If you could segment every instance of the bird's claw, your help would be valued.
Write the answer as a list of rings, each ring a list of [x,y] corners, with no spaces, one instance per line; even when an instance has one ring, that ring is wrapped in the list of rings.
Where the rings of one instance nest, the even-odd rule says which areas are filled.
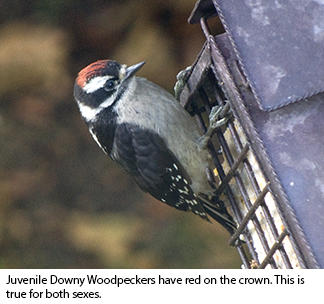
[[[213,107],[209,115],[209,128],[215,130],[220,127],[226,124],[230,117],[230,107],[228,102],[224,104],[226,105],[218,106],[218,105]]]
[[[192,67],[190,66],[189,65],[186,69],[182,70],[176,75],[177,81],[174,86],[174,91],[175,97],[178,101],[179,100],[181,93],[188,79],[191,72]]]
[[[201,136],[198,140],[198,146],[200,150],[204,149],[207,147],[208,143],[214,132],[214,131],[223,126],[227,123],[230,118],[231,114],[229,103],[228,102],[221,106],[218,105],[213,107],[209,115],[209,126],[205,134]]]

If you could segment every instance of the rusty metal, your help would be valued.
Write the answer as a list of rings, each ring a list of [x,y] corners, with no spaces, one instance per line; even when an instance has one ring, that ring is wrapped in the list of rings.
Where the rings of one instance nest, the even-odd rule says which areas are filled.
[[[234,245],[235,242],[240,235],[246,227],[248,222],[249,221],[250,221],[255,214],[255,212],[260,205],[264,202],[264,198],[267,193],[268,193],[269,189],[268,190],[269,183],[267,183],[267,184],[257,198],[254,203],[240,223],[235,232],[231,237],[229,241],[229,242],[230,245]]]
[[[261,265],[267,264],[274,268],[278,268],[273,258],[273,254],[279,249],[285,265],[289,269],[291,265],[283,246],[270,247],[258,219],[255,215],[256,209],[261,206],[274,237],[281,244],[281,240],[276,229],[266,205],[264,202],[264,197],[268,191],[268,183],[262,191],[259,188],[257,181],[247,157],[250,148],[248,144],[243,145],[238,134],[233,122],[230,120],[226,126],[232,136],[235,147],[239,155],[234,158],[223,134],[225,130],[218,130],[214,136],[217,140],[217,148],[211,141],[208,145],[209,150],[221,183],[217,187],[217,194],[220,195],[224,194],[229,202],[232,213],[238,224],[238,231],[230,240],[231,245],[236,245],[239,254],[245,268],[251,268],[251,261]],[[187,98],[185,102],[181,100],[182,105],[194,115],[199,127],[203,133],[207,131],[206,122],[203,118],[204,111],[208,115],[211,109],[215,105],[223,105],[227,102],[221,87],[217,85],[215,70],[212,63],[211,53],[206,51],[200,54],[200,59],[204,59],[202,65],[197,65],[195,69],[199,72],[193,74],[188,81],[188,84],[185,90]],[[264,250],[267,254],[265,259],[260,264],[258,254],[254,248],[253,241],[247,227],[248,222],[252,222]],[[247,173],[249,179],[256,196],[256,200],[251,202],[244,184],[240,176],[237,171],[241,165]],[[239,207],[239,203],[229,184],[230,180],[234,180],[238,188],[244,204],[248,210],[246,214],[243,215]],[[213,96],[207,95],[204,85],[209,78],[209,85],[213,84]],[[222,157],[226,159],[230,167],[226,174],[224,169]],[[209,30],[204,19],[200,23],[207,26],[204,27],[206,36],[210,39],[212,38],[207,31]],[[240,234],[244,238],[245,244],[239,241]],[[217,152],[221,146],[222,153],[221,157]],[[200,104],[196,100],[200,99]]]
[[[266,267],[271,259],[276,250],[278,250],[281,246],[282,248],[282,243],[284,239],[288,234],[287,230],[284,230],[280,235],[273,246],[271,248],[268,252],[266,256],[262,262],[259,266],[258,268],[262,269]]]
[[[241,163],[242,163],[243,159],[245,159],[249,149],[249,147],[250,146],[246,145],[245,146],[240,153],[239,157],[236,159],[233,165],[222,182],[221,183],[217,188],[217,189],[215,192],[219,197],[224,190],[226,186],[234,176],[236,171]]]
[[[230,104],[234,117],[223,127],[215,132],[212,139],[207,146],[210,152],[218,178],[209,178],[210,182],[215,182],[216,194],[225,202],[238,225],[238,229],[230,239],[229,244],[236,246],[245,268],[291,268],[295,267],[306,268],[316,268],[318,265],[301,229],[294,213],[266,152],[262,141],[251,118],[268,116],[256,108],[257,102],[255,92],[246,76],[245,72],[232,39],[231,28],[222,22],[226,33],[213,36],[206,19],[210,17],[219,15],[218,6],[223,0],[198,0],[189,20],[190,23],[199,23],[206,38],[206,42],[197,58],[180,98],[180,103],[190,114],[195,116],[198,125],[202,133],[206,132],[207,118],[212,106]],[[221,21],[224,21],[224,16],[220,16]]]

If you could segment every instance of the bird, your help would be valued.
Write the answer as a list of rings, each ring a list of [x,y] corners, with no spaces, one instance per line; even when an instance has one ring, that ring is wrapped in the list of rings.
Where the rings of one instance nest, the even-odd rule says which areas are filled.
[[[222,225],[231,234],[235,233],[236,225],[223,202],[216,197],[206,174],[210,159],[206,147],[212,132],[207,132],[208,136],[201,136],[192,117],[179,103],[173,95],[161,87],[145,78],[136,76],[136,72],[143,67],[145,61],[129,66],[107,58],[91,63],[80,71],[76,78],[74,86],[74,97],[77,103],[81,115],[88,127],[93,138],[99,146],[112,160],[117,162],[135,181],[142,190],[149,193],[158,200],[181,211],[189,211],[207,221],[211,218]],[[213,123],[214,127],[219,125],[219,115],[221,108],[213,112],[214,116]]]

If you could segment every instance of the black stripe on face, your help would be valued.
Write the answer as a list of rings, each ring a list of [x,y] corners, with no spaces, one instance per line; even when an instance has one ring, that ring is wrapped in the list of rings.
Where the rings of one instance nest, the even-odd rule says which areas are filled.
[[[107,91],[103,88],[96,91],[91,94],[87,94],[87,95],[91,95],[91,102],[90,106],[97,107],[111,97],[117,90],[116,88]]]
[[[97,91],[90,93],[89,94],[84,91],[76,84],[75,83],[74,90],[74,95],[75,99],[92,108],[96,108],[105,101],[113,95],[117,90],[116,88],[107,91],[103,88],[97,90]]]

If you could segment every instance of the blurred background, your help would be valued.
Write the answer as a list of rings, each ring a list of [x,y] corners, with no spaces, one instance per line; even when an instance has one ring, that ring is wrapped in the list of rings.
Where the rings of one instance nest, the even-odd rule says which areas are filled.
[[[86,126],[81,119],[72,96],[74,78],[79,70],[93,61],[106,58],[116,59],[122,63],[133,64],[145,59],[146,63],[140,74],[171,91],[178,71],[192,64],[205,41],[199,26],[187,25],[187,20],[196,0],[109,0],[1,0],[0,5],[0,213],[0,268],[239,268],[240,264],[236,250],[227,245],[228,233],[219,225],[206,223],[196,216],[176,211],[141,192],[130,178],[105,156],[90,136]]]

